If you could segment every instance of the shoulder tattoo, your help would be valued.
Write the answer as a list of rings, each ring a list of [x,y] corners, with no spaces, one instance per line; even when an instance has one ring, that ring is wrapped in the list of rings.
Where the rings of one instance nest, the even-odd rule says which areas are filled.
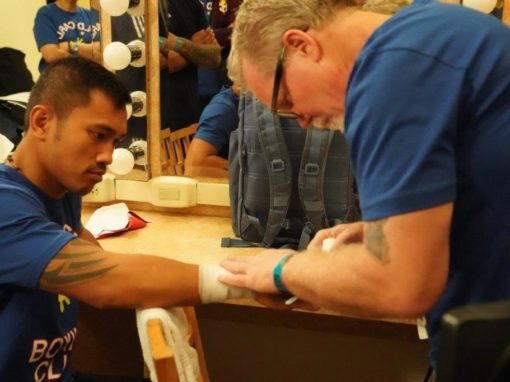
[[[50,262],[42,275],[40,280],[41,284],[52,285],[59,285],[70,284],[92,279],[96,278],[113,269],[117,265],[108,260],[108,257],[101,248],[83,239],[77,238],[70,241]]]

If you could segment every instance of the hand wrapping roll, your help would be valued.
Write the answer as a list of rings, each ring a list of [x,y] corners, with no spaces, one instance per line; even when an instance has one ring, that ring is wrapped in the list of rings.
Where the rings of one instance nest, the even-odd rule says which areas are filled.
[[[253,291],[243,288],[225,285],[218,280],[218,277],[222,274],[228,274],[229,272],[220,266],[211,264],[199,265],[199,292],[202,304],[211,303],[232,299],[245,298],[253,298],[255,294]]]

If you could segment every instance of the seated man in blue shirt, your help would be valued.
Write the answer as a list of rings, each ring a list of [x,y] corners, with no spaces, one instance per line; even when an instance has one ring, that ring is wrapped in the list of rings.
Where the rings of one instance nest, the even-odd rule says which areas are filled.
[[[238,115],[239,93],[238,89],[233,86],[229,87],[224,86],[218,94],[216,94],[201,114],[197,131],[191,143],[185,162],[185,175],[190,176],[198,176],[217,177],[228,178],[228,161],[229,141],[230,133],[238,127],[239,118]]]

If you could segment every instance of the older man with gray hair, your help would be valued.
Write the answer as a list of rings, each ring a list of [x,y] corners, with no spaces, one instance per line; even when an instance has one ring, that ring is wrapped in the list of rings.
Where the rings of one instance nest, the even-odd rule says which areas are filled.
[[[391,16],[362,10],[351,0],[246,0],[239,10],[233,35],[229,71],[235,82],[249,89],[277,115],[296,117],[303,128],[312,125],[345,130],[359,189],[363,222],[336,226],[319,232],[306,251],[268,250],[254,257],[233,257],[223,262],[223,266],[235,275],[220,277],[223,282],[271,294],[290,293],[305,301],[349,314],[370,317],[416,317],[426,314],[428,331],[432,342],[431,365],[436,365],[441,315],[451,307],[510,298],[510,166],[502,165],[510,162],[510,75],[510,30],[497,19],[463,7],[426,0],[418,0]],[[325,238],[335,239],[334,248],[326,254],[319,250]]]

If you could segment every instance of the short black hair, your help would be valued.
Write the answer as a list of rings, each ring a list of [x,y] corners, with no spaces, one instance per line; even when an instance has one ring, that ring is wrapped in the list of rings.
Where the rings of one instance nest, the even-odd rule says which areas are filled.
[[[48,66],[36,82],[30,94],[25,117],[25,130],[28,130],[29,118],[32,108],[38,104],[44,104],[52,107],[58,119],[65,119],[75,107],[88,105],[90,102],[90,94],[92,90],[99,90],[111,99],[117,109],[124,108],[126,104],[132,102],[129,93],[123,84],[116,78],[114,74],[99,64],[87,59],[79,57],[68,57],[54,61]]]

